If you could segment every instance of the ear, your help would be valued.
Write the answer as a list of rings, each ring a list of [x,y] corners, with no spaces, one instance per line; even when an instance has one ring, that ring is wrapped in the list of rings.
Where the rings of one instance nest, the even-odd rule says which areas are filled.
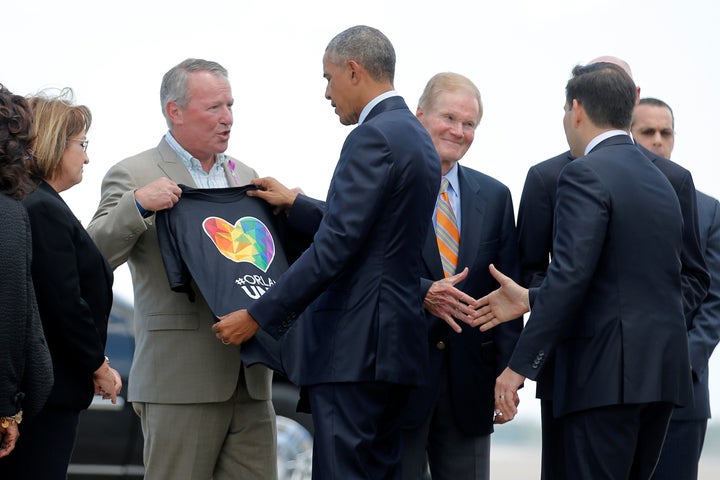
[[[348,68],[350,72],[351,76],[351,83],[356,84],[359,82],[363,69],[356,61],[350,60],[348,63]]]
[[[583,107],[581,103],[580,103],[575,99],[573,99],[572,108],[573,115],[572,116],[573,128],[577,128],[582,121],[584,121],[586,114]]]
[[[169,101],[165,107],[167,115],[173,125],[182,122],[182,110],[177,103],[173,101]]]
[[[420,119],[423,117],[424,113],[423,109],[419,106],[418,105],[416,112],[416,116],[419,120]]]

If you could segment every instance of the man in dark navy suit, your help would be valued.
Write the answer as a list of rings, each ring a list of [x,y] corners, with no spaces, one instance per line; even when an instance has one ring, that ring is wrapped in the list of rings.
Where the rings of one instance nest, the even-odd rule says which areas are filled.
[[[429,383],[413,391],[411,402],[406,410],[407,421],[404,436],[403,479],[416,480],[425,473],[426,457],[433,480],[449,479],[486,480],[490,478],[490,435],[493,430],[494,396],[495,379],[506,366],[522,327],[522,318],[487,332],[481,332],[455,319],[474,313],[470,303],[496,288],[497,283],[488,272],[488,264],[493,263],[504,271],[519,273],[513,203],[508,188],[497,180],[458,163],[473,143],[475,130],[482,116],[482,104],[479,91],[471,80],[458,73],[438,73],[430,79],[420,99],[416,115],[430,133],[440,158],[443,178],[448,180],[447,194],[459,233],[457,259],[448,271],[448,259],[443,257],[436,233],[441,231],[436,214],[426,239],[423,254],[423,278],[421,282],[424,293],[430,357]]]
[[[552,256],[552,241],[554,229],[554,211],[558,178],[562,169],[574,159],[572,153],[568,151],[529,168],[518,210],[518,231],[522,276],[522,284],[526,287],[537,287],[542,283]],[[663,173],[671,183],[680,202],[684,222],[682,260],[682,276],[684,311],[686,316],[699,307],[707,291],[709,280],[699,240],[698,218],[695,187],[690,172],[678,165],[640,146],[641,150]],[[555,425],[552,402],[553,382],[553,368],[545,368],[539,377],[536,386],[536,396],[541,399],[542,442],[542,480],[553,480],[566,478],[564,471],[564,455],[562,429]],[[602,61],[616,64],[632,76],[629,65],[621,59],[609,56],[595,58],[590,63]],[[636,87],[638,97],[640,88]]]
[[[250,339],[259,328],[281,341],[282,366],[292,382],[305,387],[314,419],[313,479],[399,479],[401,458],[400,413],[406,404],[411,387],[424,384],[428,368],[427,329],[423,321],[421,282],[422,251],[440,184],[440,162],[429,134],[393,89],[395,52],[387,37],[373,27],[357,26],[340,33],[328,45],[323,60],[324,76],[328,82],[325,94],[344,125],[358,124],[345,141],[324,203],[283,187],[276,180],[267,178],[253,181],[263,189],[255,194],[287,213],[289,225],[312,236],[313,241],[274,286],[248,308],[226,316],[213,328],[219,339],[238,344]]]
[[[515,395],[525,378],[536,379],[546,366],[546,360],[554,355],[553,413],[564,438],[565,470],[562,479],[649,479],[658,459],[673,407],[692,403],[692,393],[681,289],[683,222],[679,201],[669,181],[636,146],[628,133],[637,90],[629,75],[615,64],[600,62],[573,69],[573,78],[567,83],[564,125],[573,160],[562,169],[558,180],[552,260],[541,286],[527,290],[491,268],[502,287],[479,301],[478,322],[486,329],[533,309],[507,368],[496,381],[496,409],[509,421],[516,413]]]
[[[688,342],[692,372],[694,399],[693,405],[674,410],[657,467],[653,475],[653,480],[698,479],[698,466],[710,415],[708,362],[720,338],[720,204],[717,199],[698,191],[697,204],[701,246],[711,279],[708,293],[701,305],[687,318],[688,328]],[[674,146],[674,116],[671,107],[661,100],[653,98],[642,98],[634,110],[631,131],[636,142],[659,156],[670,159]]]

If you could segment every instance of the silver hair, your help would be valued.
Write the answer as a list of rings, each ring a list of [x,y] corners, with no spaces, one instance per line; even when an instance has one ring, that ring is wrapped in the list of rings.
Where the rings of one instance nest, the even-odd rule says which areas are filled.
[[[182,108],[186,108],[189,102],[188,80],[190,72],[205,71],[228,80],[228,73],[226,69],[216,62],[200,59],[188,58],[172,68],[163,76],[160,92],[162,111],[167,123],[168,127],[172,126],[166,110],[167,103],[172,101],[178,104]]]
[[[391,84],[394,80],[396,58],[394,49],[390,41],[383,33],[376,29],[368,26],[359,25],[347,29],[334,37],[327,46],[326,51],[329,61],[335,64],[341,64],[353,60],[363,66],[374,80],[389,80]]]

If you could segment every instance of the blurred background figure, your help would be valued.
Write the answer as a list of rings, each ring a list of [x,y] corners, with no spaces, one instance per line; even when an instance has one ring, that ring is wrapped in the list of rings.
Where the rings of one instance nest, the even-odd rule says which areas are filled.
[[[708,368],[709,359],[720,338],[720,204],[718,200],[697,190],[697,203],[700,244],[711,279],[707,295],[701,305],[686,318],[694,396],[694,405],[674,410],[657,467],[652,478],[656,480],[697,479],[699,462],[703,447],[710,411]],[[631,131],[636,142],[656,154],[669,159],[674,147],[674,114],[669,105],[663,101],[655,98],[642,98],[634,109]]]
[[[32,233],[32,276],[41,319],[53,363],[55,382],[47,403],[36,419],[29,419],[10,463],[2,472],[10,478],[55,480],[65,478],[74,443],[80,412],[88,407],[96,393],[114,402],[121,387],[120,375],[110,367],[104,354],[108,317],[111,309],[113,272],[85,230],[59,194],[82,181],[83,166],[88,163],[86,135],[92,120],[90,109],[81,105],[74,105],[72,91],[64,88],[58,95],[42,94],[27,99],[33,111],[35,136],[31,145],[34,159],[28,167],[38,188],[23,200],[29,216]]]
[[[647,97],[640,99],[634,110],[631,131],[636,142],[650,151],[669,160],[674,146],[674,115],[671,108],[664,101],[654,98]]]
[[[32,134],[32,112],[25,99],[8,91],[4,86],[0,84],[0,226],[0,320],[0,434],[0,457],[5,457],[13,452],[19,433],[18,424],[22,419],[22,410],[28,418],[43,406],[50,391],[53,379],[51,361],[40,323],[30,272],[31,252],[30,228],[26,212],[19,201],[34,188],[25,166]],[[8,478],[4,469],[8,459],[2,459],[0,463],[3,478]]]

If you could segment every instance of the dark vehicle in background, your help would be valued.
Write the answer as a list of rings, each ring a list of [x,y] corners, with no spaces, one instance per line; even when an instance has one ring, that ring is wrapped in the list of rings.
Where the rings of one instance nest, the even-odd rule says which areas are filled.
[[[134,339],[132,329],[133,311],[131,303],[116,297],[108,325],[108,338],[106,352],[113,367],[122,375],[123,387],[116,404],[95,397],[90,408],[81,414],[76,443],[68,472],[69,480],[142,480],[144,471],[142,462],[143,438],[139,420],[127,398],[127,384],[134,348]],[[301,480],[310,478],[312,451],[312,423],[310,415],[295,412],[299,389],[276,373],[273,383],[273,403],[277,416],[278,442],[278,466],[279,480]]]

